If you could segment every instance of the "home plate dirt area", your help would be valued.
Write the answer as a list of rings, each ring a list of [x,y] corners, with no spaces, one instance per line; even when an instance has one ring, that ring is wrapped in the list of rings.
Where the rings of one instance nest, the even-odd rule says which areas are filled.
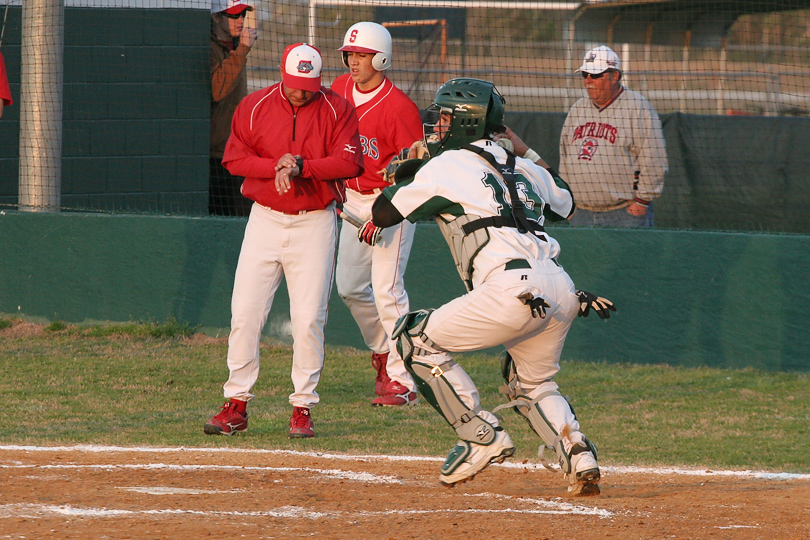
[[[472,481],[450,489],[437,482],[442,459],[393,456],[361,456],[264,450],[186,448],[62,447],[0,446],[0,539],[168,539],[233,538],[278,539],[318,538],[337,539],[559,539],[574,540],[631,539],[806,540],[810,535],[810,475],[753,472],[611,467],[603,464],[602,495],[588,498],[567,498],[562,476],[533,462],[492,465]]]

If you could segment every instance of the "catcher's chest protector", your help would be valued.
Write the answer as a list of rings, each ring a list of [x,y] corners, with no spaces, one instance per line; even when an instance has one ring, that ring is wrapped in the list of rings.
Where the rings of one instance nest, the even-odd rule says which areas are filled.
[[[490,235],[486,228],[480,228],[466,235],[463,229],[463,225],[477,221],[482,218],[465,214],[452,221],[447,221],[440,216],[436,216],[436,221],[449,247],[457,269],[467,291],[472,291],[472,263],[475,256],[490,241]]]

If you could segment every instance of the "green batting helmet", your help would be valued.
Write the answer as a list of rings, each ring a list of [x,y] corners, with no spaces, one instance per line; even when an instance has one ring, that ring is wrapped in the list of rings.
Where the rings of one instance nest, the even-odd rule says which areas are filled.
[[[430,156],[435,156],[445,150],[458,148],[463,145],[484,138],[489,138],[492,133],[503,131],[503,121],[505,101],[492,82],[471,78],[456,78],[445,83],[438,90],[430,110],[433,114],[450,115],[450,127],[445,129],[435,128],[436,124],[425,123],[436,135],[427,137],[427,145]]]

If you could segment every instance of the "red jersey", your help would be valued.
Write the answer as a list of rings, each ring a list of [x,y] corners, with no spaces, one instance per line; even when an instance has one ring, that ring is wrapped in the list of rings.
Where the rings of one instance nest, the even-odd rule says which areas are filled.
[[[222,163],[233,175],[245,177],[241,190],[243,195],[269,208],[286,213],[323,209],[333,201],[343,202],[346,197],[342,180],[364,172],[358,129],[358,120],[350,103],[323,86],[310,103],[294,109],[284,94],[281,82],[270,87],[251,93],[240,102],[233,115],[231,135],[227,142]],[[279,159],[286,153],[303,156],[304,164],[302,174],[292,179],[292,189],[280,196],[275,187],[275,167]]]
[[[5,67],[4,58],[0,52],[0,100],[2,100],[4,106],[7,106],[13,104]]]
[[[406,94],[396,87],[389,79],[385,78],[382,87],[375,97],[363,104],[356,107],[356,112],[359,119],[359,128],[365,170],[362,175],[347,180],[346,187],[361,192],[369,192],[378,188],[383,188],[389,185],[378,172],[386,167],[395,156],[404,148],[410,147],[413,142],[423,138],[423,127],[420,113],[417,107]],[[332,84],[330,88],[354,105],[353,95],[354,83],[349,74],[339,76]]]

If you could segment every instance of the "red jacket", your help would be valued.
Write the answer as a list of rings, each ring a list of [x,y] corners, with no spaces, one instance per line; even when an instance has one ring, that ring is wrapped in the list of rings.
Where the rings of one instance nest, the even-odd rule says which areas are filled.
[[[350,103],[323,86],[311,102],[294,110],[284,94],[280,82],[272,86],[252,93],[242,100],[234,113],[231,134],[226,146],[222,163],[233,175],[246,177],[242,187],[243,195],[269,208],[287,213],[295,213],[299,211],[323,209],[333,201],[343,202],[345,198],[343,179],[363,173],[363,165],[358,128],[358,120]],[[292,179],[292,189],[283,195],[279,195],[275,187],[275,167],[279,159],[286,153],[303,156],[304,168],[301,175]]]
[[[386,77],[379,93],[370,101],[355,108],[359,119],[360,135],[365,166],[364,174],[347,180],[346,187],[358,191],[366,191],[385,187],[389,185],[378,172],[389,164],[392,158],[404,148],[410,147],[413,142],[423,138],[423,127],[420,112],[411,99]],[[354,105],[353,94],[354,83],[349,74],[343,74],[332,83],[331,88]]]
[[[4,60],[2,54],[0,54],[0,100],[2,100],[4,106],[11,105],[13,102],[7,77]]]

